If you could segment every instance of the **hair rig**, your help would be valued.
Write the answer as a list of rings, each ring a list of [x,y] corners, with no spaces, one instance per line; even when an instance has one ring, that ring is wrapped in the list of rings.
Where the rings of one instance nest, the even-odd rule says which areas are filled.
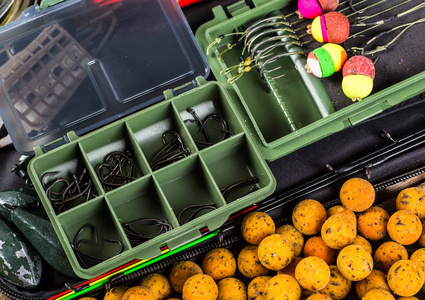
[[[228,79],[228,83],[234,83],[253,68],[257,68],[260,72],[260,76],[264,79],[264,76],[281,68],[278,66],[271,69],[266,67],[275,62],[280,58],[293,55],[305,55],[304,51],[300,48],[303,44],[300,39],[305,35],[298,35],[284,15],[279,14],[258,21],[251,25],[243,32],[230,33],[220,36],[207,47],[207,55],[213,46],[221,42],[224,38],[236,35],[239,39],[228,43],[226,48],[218,54],[218,60],[228,51],[241,44],[242,50],[239,63],[224,69],[219,73],[223,76],[231,75]],[[272,78],[275,80],[285,75],[281,74]]]
[[[218,59],[221,59],[222,55],[241,44],[242,50],[240,57],[240,62],[236,65],[228,67],[221,71],[221,75],[226,76],[235,72],[228,80],[229,83],[233,83],[243,76],[243,74],[249,72],[254,68],[258,69],[260,73],[260,77],[268,81],[276,80],[286,75],[282,73],[275,75],[269,75],[278,71],[281,67],[278,60],[287,56],[298,55],[307,56],[303,46],[314,41],[314,39],[308,38],[312,32],[310,26],[299,24],[303,22],[310,22],[310,19],[316,19],[312,22],[325,25],[325,19],[322,14],[328,14],[326,20],[329,24],[338,22],[337,30],[333,30],[327,36],[326,31],[324,37],[326,41],[332,41],[339,42],[343,39],[347,38],[349,30],[348,22],[344,14],[340,12],[333,12],[339,5],[339,0],[298,0],[298,11],[284,15],[279,11],[273,12],[265,18],[257,21],[250,25],[243,31],[224,34],[215,39],[207,48],[207,55],[209,55],[212,47],[220,43],[224,39],[229,40],[228,37],[237,36],[236,40],[230,40],[227,44],[225,49],[218,54]],[[297,14],[300,19],[293,21],[289,21],[289,18]],[[306,33],[300,33],[301,29],[309,28]],[[355,7],[350,1],[346,1],[351,7]],[[344,23],[341,26],[341,19]]]
[[[227,67],[221,70],[220,74],[227,77],[227,81],[232,84],[253,69],[257,69],[261,78],[266,81],[266,89],[278,98],[280,94],[278,79],[285,76],[285,68],[282,68],[284,58],[295,55],[308,56],[306,70],[317,77],[327,77],[341,70],[348,57],[346,52],[366,56],[375,54],[386,50],[398,40],[403,33],[413,26],[424,22],[424,17],[401,24],[396,24],[379,32],[379,26],[390,24],[414,13],[425,7],[425,3],[422,2],[413,7],[404,10],[404,6],[416,0],[405,0],[399,3],[386,5],[390,0],[362,0],[354,2],[350,0],[343,1],[335,0],[298,0],[298,11],[284,15],[281,11],[274,11],[263,19],[252,21],[252,24],[246,24],[246,29],[219,35],[207,48],[207,55],[216,55],[220,61],[225,53],[235,48],[241,51],[238,63],[232,64],[235,58],[225,59]],[[398,31],[397,36],[389,42],[371,49],[372,44],[381,38]],[[354,100],[360,100],[364,97],[371,86],[369,81],[368,88],[360,92],[359,97],[349,91],[348,96]],[[373,34],[364,44],[359,46],[358,37],[367,38],[367,34]],[[308,50],[314,41],[327,44],[316,47],[314,51]],[[355,44],[346,49],[344,42],[356,38]],[[298,127],[288,115],[288,121],[293,131]],[[290,20],[295,13],[301,18],[297,20]],[[357,84],[349,90],[357,90],[361,85]],[[223,41],[227,41],[225,48],[218,45]],[[349,86],[355,83],[354,77],[350,77],[350,82]],[[287,111],[286,104],[282,102],[282,110]],[[363,30],[351,33],[359,28]],[[218,48],[212,53],[212,47]],[[305,33],[301,33],[303,29],[307,29]],[[312,35],[312,39],[305,38]]]

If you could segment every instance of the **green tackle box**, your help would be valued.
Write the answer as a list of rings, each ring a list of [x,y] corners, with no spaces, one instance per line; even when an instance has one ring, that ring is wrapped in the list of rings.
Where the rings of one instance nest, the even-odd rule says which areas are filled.
[[[399,1],[362,1],[354,4],[355,13],[347,1],[340,1],[336,10],[348,16],[352,37],[342,44],[345,49],[358,47],[369,43],[366,51],[388,43],[388,50],[367,56],[374,61],[380,56],[377,63],[374,87],[371,95],[355,103],[343,94],[341,86],[342,72],[337,72],[329,78],[319,78],[305,72],[306,56],[302,54],[283,56],[268,65],[268,70],[273,71],[272,76],[260,76],[261,60],[257,60],[249,65],[252,69],[248,72],[242,71],[240,79],[234,80],[234,76],[238,74],[236,67],[250,55],[256,55],[248,52],[250,42],[252,50],[257,44],[257,49],[269,49],[270,55],[265,52],[263,62],[278,54],[303,52],[308,53],[322,45],[305,32],[312,20],[300,20],[296,14],[298,0],[253,0],[251,1],[239,1],[226,7],[218,6],[213,8],[213,19],[201,25],[196,32],[196,38],[210,65],[212,71],[218,81],[224,84],[231,94],[245,122],[247,130],[255,142],[263,157],[268,161],[272,161],[325,137],[373,116],[420,93],[425,91],[425,67],[421,47],[418,41],[423,40],[425,27],[421,1],[413,1],[409,4]],[[368,16],[364,26],[353,27],[353,22],[364,15]],[[266,29],[255,25],[268,18],[271,31],[265,35]],[[380,26],[366,23],[382,19],[386,21]],[[246,38],[242,33],[251,26],[252,30]],[[391,40],[398,35],[397,41],[391,44]],[[270,49],[279,42],[282,44]],[[277,16],[283,17],[279,19],[272,19]]]
[[[34,6],[25,11],[19,20],[2,28],[0,35],[1,114],[17,149],[27,155],[36,154],[27,167],[30,177],[75,272],[80,278],[92,278],[132,261],[155,258],[167,249],[171,251],[203,236],[201,230],[214,230],[221,226],[230,215],[265,198],[274,191],[276,182],[266,162],[252,142],[228,92],[218,82],[207,82],[209,67],[176,1],[167,0],[68,0],[44,10]],[[206,120],[201,127],[195,118]],[[141,234],[135,239],[133,230]],[[105,162],[107,155],[113,160]]]
[[[295,1],[283,0],[263,0],[241,1],[226,8],[214,8],[214,19],[198,28],[195,40],[175,0],[68,0],[44,10],[32,6],[19,20],[4,27],[0,32],[0,111],[17,149],[24,154],[36,154],[29,164],[28,172],[76,274],[83,278],[92,278],[136,259],[143,260],[159,256],[164,249],[173,250],[202,236],[206,230],[218,229],[231,215],[264,199],[275,190],[276,181],[266,162],[275,160],[302,147],[372,116],[425,90],[423,71],[375,93],[359,102],[338,110],[324,82],[305,72],[304,67],[306,61],[304,55],[291,55],[279,61],[283,76],[276,80],[262,80],[255,68],[230,85],[221,70],[240,64],[241,45],[221,54],[235,38],[228,34],[242,31],[260,19],[272,16],[293,5]],[[124,168],[131,164],[131,173],[112,175],[126,183],[119,186],[105,186],[105,171],[111,173]],[[142,220],[146,236],[135,242],[134,234],[126,225]],[[64,202],[71,187],[87,199],[77,198],[80,203]],[[218,81],[207,81],[210,66]],[[113,168],[105,159],[120,156]],[[227,35],[219,44],[209,47],[220,35]],[[284,51],[302,51],[296,45]],[[157,163],[160,156],[167,157],[166,162]]]

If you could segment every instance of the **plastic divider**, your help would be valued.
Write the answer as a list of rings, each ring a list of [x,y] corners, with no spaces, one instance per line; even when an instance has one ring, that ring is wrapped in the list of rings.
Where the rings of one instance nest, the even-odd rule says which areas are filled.
[[[225,141],[219,145],[211,147],[200,154],[214,180],[225,197],[226,203],[230,203],[247,195],[262,189],[270,184],[270,179],[267,175],[263,161],[258,158],[253,148],[248,142],[244,134],[239,134],[232,138]]]
[[[188,148],[190,153],[196,153],[197,150],[185,129],[175,114],[171,103],[165,102],[155,107],[155,109],[147,109],[133,117],[130,117],[127,121],[128,126],[131,130],[135,139],[140,147],[152,169],[155,158],[166,145],[164,145],[175,137],[174,133],[176,133],[180,136],[184,146]],[[163,134],[169,131],[169,135],[166,135],[163,143]]]
[[[74,209],[71,213],[65,213],[58,217],[58,219],[65,233],[69,243],[67,247],[72,250],[71,242],[79,251],[72,251],[74,258],[83,269],[87,269],[95,265],[116,255],[123,246],[122,252],[128,250],[129,246],[125,236],[122,235],[122,231],[117,226],[110,211],[108,205],[102,196]],[[93,260],[92,256],[98,258]],[[81,259],[77,259],[78,255]]]
[[[132,144],[127,128],[124,123],[115,123],[110,126],[103,128],[93,135],[88,138],[83,138],[80,142],[81,147],[86,154],[89,162],[93,168],[98,179],[103,187],[105,192],[119,187],[122,183],[134,180],[144,176],[145,172],[141,171],[148,169],[143,160],[136,159],[136,155],[140,158],[141,154],[139,149]],[[134,178],[126,181],[122,178],[112,174],[116,173],[125,176]],[[114,176],[106,180],[102,179],[106,177],[105,172]],[[122,167],[126,170],[117,171],[112,171]],[[128,172],[132,167],[131,174]],[[122,166],[119,162],[122,161]]]
[[[131,227],[142,235],[148,237],[143,241],[146,241],[157,236],[161,228],[160,226],[154,226],[156,221],[166,221],[172,226],[169,230],[179,227],[178,221],[171,208],[151,176],[146,176],[140,180],[128,184],[125,188],[125,196],[124,198],[121,191],[113,191],[106,196],[106,200],[114,213],[120,226],[127,224],[127,228]],[[135,247],[140,243],[132,242],[132,247]]]
[[[212,179],[197,155],[185,159],[174,164],[166,167],[160,170],[153,175],[157,181],[168,202],[173,210],[180,224],[182,225],[193,219],[203,215],[225,205],[220,193],[214,184]]]
[[[151,170],[148,162],[146,157],[143,152],[134,135],[134,133],[132,129],[127,122],[125,122],[129,136],[129,141],[132,149],[134,149],[134,156],[136,160],[136,161],[140,163],[141,171],[145,174],[150,174]]]
[[[190,151],[190,154],[196,153],[200,150],[199,149],[195,143],[183,119],[181,118],[179,113],[175,106],[173,101],[171,101],[171,105],[173,113],[173,117],[179,129],[179,132],[186,144],[186,148],[187,146]]]
[[[188,97],[172,103],[178,112],[183,122],[189,131],[192,138],[200,150],[210,145],[203,144],[208,141],[211,143],[217,143],[230,136],[244,132],[234,110],[231,107],[228,100],[230,97],[226,91],[213,86],[209,86],[197,92],[196,97]],[[224,130],[222,122],[225,122],[228,128],[228,135]],[[188,111],[192,109],[192,114]],[[198,122],[202,122],[202,127]],[[198,116],[199,120],[194,119]]]

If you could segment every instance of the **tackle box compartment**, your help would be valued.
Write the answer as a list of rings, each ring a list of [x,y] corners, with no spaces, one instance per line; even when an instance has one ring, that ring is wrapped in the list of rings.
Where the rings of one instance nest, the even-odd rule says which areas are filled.
[[[25,11],[19,20],[3,27],[0,33],[1,114],[17,149],[22,153],[36,156],[29,162],[28,173],[75,272],[80,278],[92,278],[132,261],[150,259],[200,238],[204,229],[214,230],[221,226],[230,215],[265,198],[273,192],[276,182],[266,162],[247,134],[228,92],[220,83],[206,81],[209,67],[176,1],[171,0],[68,0],[44,10],[34,6]]]
[[[268,161],[272,161],[343,129],[356,124],[412,97],[425,91],[425,66],[418,41],[424,38],[423,34],[425,25],[423,21],[422,1],[414,1],[408,4],[400,1],[370,2],[362,1],[354,4],[355,13],[347,1],[341,1],[336,10],[347,15],[351,26],[357,18],[366,15],[365,23],[383,19],[382,25],[366,25],[362,27],[350,27],[350,34],[354,36],[341,45],[346,49],[360,47],[369,50],[388,44],[387,50],[367,56],[375,62],[376,75],[371,95],[355,103],[344,95],[341,87],[342,77],[341,71],[326,78],[317,78],[305,70],[306,56],[301,54],[289,54],[303,52],[307,54],[322,45],[305,32],[312,20],[300,20],[295,13],[298,0],[252,0],[251,2],[239,1],[226,7],[217,6],[213,8],[213,19],[201,25],[196,32],[195,36],[203,51],[217,80],[225,85],[230,92],[250,134],[263,155]],[[250,54],[247,49],[254,49],[256,45],[258,50],[269,49],[263,60],[259,59],[247,65],[251,70],[245,70],[242,64]],[[285,54],[268,65],[265,70],[273,71],[271,76],[264,75],[261,79],[260,71],[265,61],[278,54]],[[271,20],[269,28],[262,28],[253,24],[267,19]],[[250,35],[243,36],[244,31],[253,25]],[[241,77],[234,81],[241,65]],[[391,40],[400,33],[395,43]],[[347,52],[350,58],[354,52]],[[261,51],[253,52],[260,56]],[[273,20],[277,16],[282,18]]]

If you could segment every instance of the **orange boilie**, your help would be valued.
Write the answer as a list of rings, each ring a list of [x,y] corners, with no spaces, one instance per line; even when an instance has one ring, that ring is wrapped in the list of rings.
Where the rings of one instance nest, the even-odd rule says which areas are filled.
[[[249,243],[254,245],[258,245],[265,237],[275,233],[275,225],[273,219],[267,214],[263,212],[252,212],[245,216],[242,221],[241,228],[241,232],[244,239]]]
[[[425,218],[425,191],[418,187],[411,187],[404,189],[397,195],[396,202],[396,210],[406,210],[410,211],[414,213],[421,219]]]
[[[213,300],[217,299],[218,295],[218,287],[216,283],[212,277],[208,275],[204,274],[197,274],[187,279],[183,287],[182,296],[183,300]]]
[[[335,264],[337,255],[338,253],[336,249],[333,249],[328,246],[323,240],[321,236],[314,236],[307,240],[304,247],[303,252],[303,256],[306,257],[311,256],[315,256],[323,259],[328,265]]]
[[[372,185],[367,181],[361,178],[351,178],[346,181],[342,186],[340,190],[340,198],[343,205],[349,209],[355,212],[362,212],[371,207],[374,202],[375,198],[375,191]]]
[[[322,226],[326,219],[326,210],[320,202],[311,199],[307,199],[300,202],[296,205],[293,211],[292,216],[292,221],[294,226],[298,230],[303,234],[308,235],[313,235],[319,232]]]
[[[380,207],[374,206],[361,213],[358,218],[358,228],[359,234],[366,238],[370,240],[379,240],[384,238],[387,234],[387,224],[389,219],[389,215],[384,209]]]
[[[390,235],[391,239],[403,245],[410,245],[416,242],[420,238],[422,231],[422,224],[418,216],[412,212],[406,210],[402,210],[396,212],[389,218],[387,226],[388,234]]]

